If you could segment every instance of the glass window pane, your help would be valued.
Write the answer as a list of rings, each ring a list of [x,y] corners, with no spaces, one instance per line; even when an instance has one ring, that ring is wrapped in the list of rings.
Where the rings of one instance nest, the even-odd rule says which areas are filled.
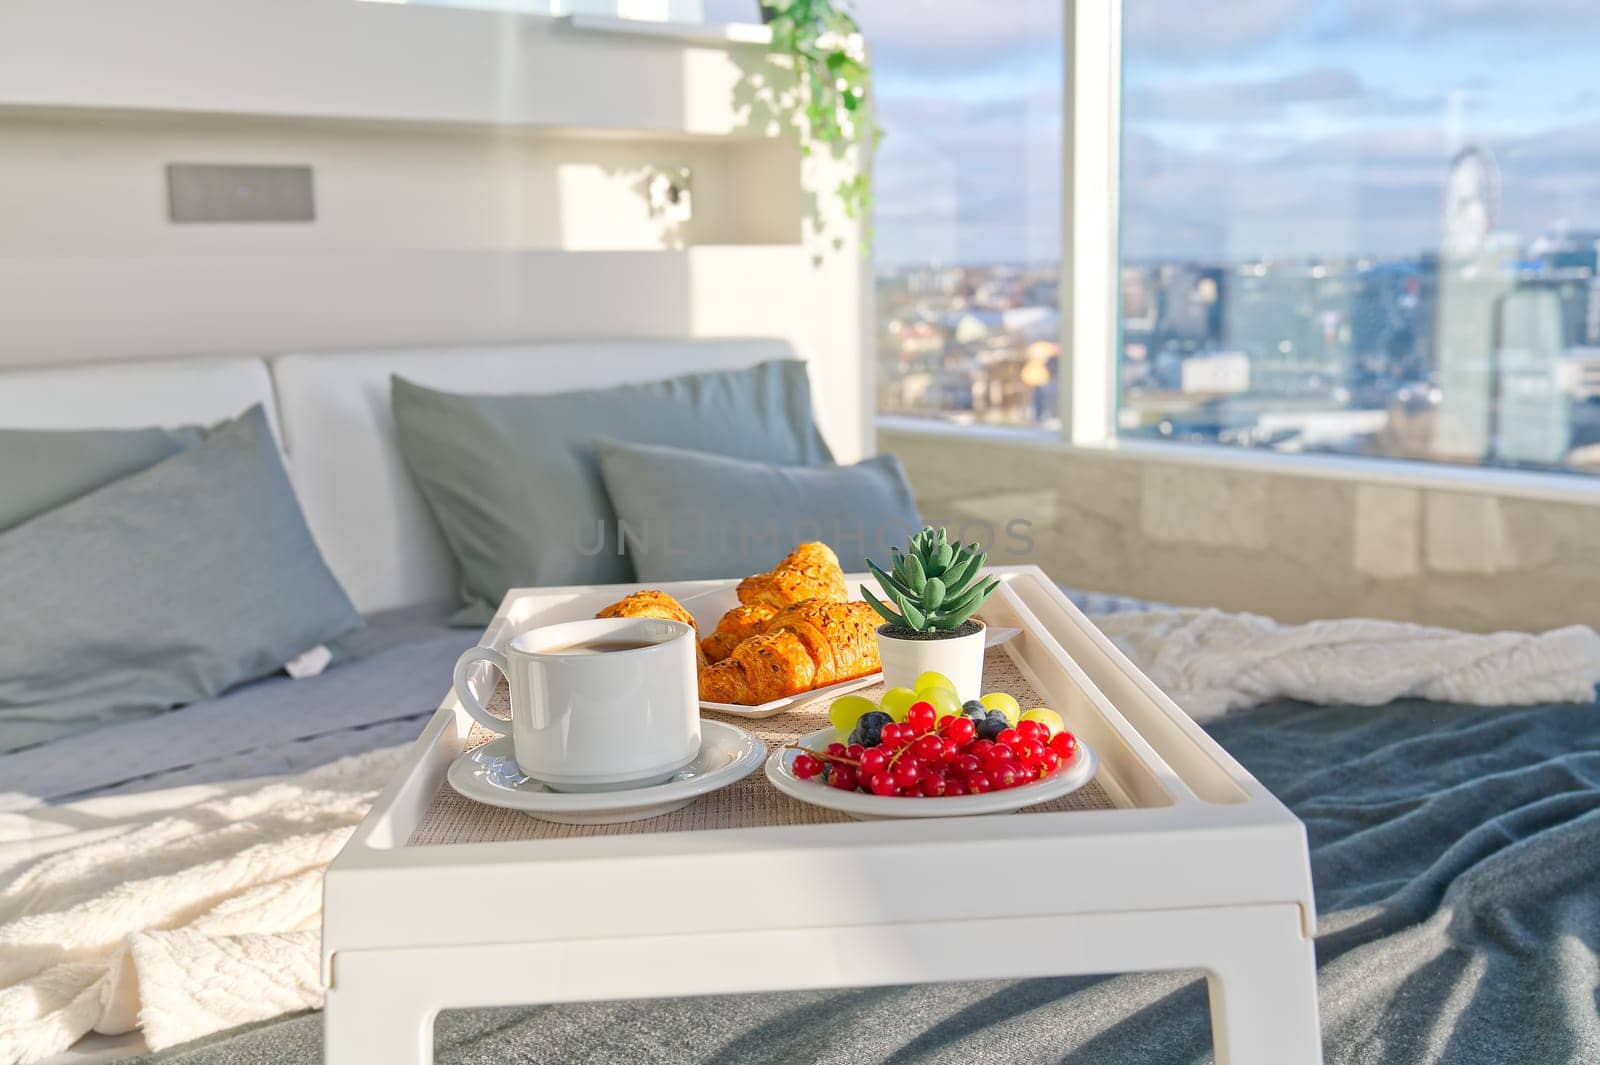
[[[1593,60],[1600,37],[1600,5],[1541,5],[1489,0],[1468,5],[1370,3],[1363,0],[1236,5],[1240,18],[1222,17],[1210,4],[1125,0],[1123,108],[1121,434],[1303,452],[1327,452],[1600,473],[1600,89]]]
[[[873,49],[879,119],[886,135],[877,154],[873,245],[877,299],[878,404],[881,412],[938,417],[958,422],[1059,428],[1059,309],[1062,34],[1062,0],[1013,0],[992,6],[964,0],[862,0],[859,17]]]

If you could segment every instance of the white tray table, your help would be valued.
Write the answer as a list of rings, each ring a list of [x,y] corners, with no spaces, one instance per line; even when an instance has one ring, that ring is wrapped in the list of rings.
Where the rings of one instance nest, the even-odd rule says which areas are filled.
[[[777,794],[759,774],[664,818],[613,826],[557,826],[459,801],[442,781],[449,763],[485,735],[449,696],[326,875],[322,954],[328,1065],[431,1062],[433,1017],[448,1008],[1178,969],[1204,970],[1219,1065],[1292,1065],[1321,1062],[1312,935],[1315,923],[1305,831],[1292,815],[1129,662],[1036,567],[995,567],[1003,583],[982,611],[986,622],[1022,629],[989,666],[1010,671],[1057,710],[1102,759],[1097,780],[1067,800],[1015,816],[855,822]],[[512,590],[483,638],[498,644],[528,627],[584,617],[638,586]],[[951,865],[1032,870],[1027,886],[997,911],[992,893],[932,890]],[[772,744],[823,724],[826,701],[752,724]],[[656,585],[689,602],[715,603],[731,581]],[[480,697],[489,698],[499,676],[480,677]]]

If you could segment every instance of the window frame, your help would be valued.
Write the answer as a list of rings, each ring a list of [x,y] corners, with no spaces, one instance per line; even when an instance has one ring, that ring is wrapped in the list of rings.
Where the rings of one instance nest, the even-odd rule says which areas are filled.
[[[1120,229],[1123,0],[1064,0],[1062,258],[1059,299],[1062,313],[1061,434],[975,431],[992,439],[1130,459],[1249,470],[1266,474],[1311,477],[1600,505],[1600,476],[1519,470],[1407,459],[1288,454],[1269,450],[1192,442],[1119,439],[1116,431],[1121,341],[1120,296],[1121,257]],[[879,424],[897,431],[916,431],[916,419],[880,417]]]

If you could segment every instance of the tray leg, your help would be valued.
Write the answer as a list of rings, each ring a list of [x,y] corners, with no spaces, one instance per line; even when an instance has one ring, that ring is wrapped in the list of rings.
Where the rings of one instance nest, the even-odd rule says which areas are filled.
[[[1260,928],[1260,934],[1238,942],[1225,962],[1209,966],[1208,985],[1217,1065],[1319,1065],[1322,1061],[1313,942],[1298,935],[1286,935],[1276,920]]]
[[[438,1007],[429,1006],[377,981],[368,981],[362,989],[334,987],[326,995],[324,1022],[324,1065],[433,1065],[433,1024]]]

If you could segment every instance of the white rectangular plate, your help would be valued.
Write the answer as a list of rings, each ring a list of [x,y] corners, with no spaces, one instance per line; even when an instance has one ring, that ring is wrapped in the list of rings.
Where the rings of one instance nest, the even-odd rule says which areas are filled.
[[[702,710],[729,716],[756,719],[773,716],[804,702],[841,695],[880,682],[882,675],[880,671],[820,688],[814,689],[785,698],[755,705],[723,703],[702,700],[700,706]],[[1020,629],[990,627],[986,636],[985,647],[993,647],[1002,644],[1019,634]],[[685,601],[685,605],[700,621],[696,605]],[[715,626],[714,619],[709,627],[702,630],[710,632]]]

